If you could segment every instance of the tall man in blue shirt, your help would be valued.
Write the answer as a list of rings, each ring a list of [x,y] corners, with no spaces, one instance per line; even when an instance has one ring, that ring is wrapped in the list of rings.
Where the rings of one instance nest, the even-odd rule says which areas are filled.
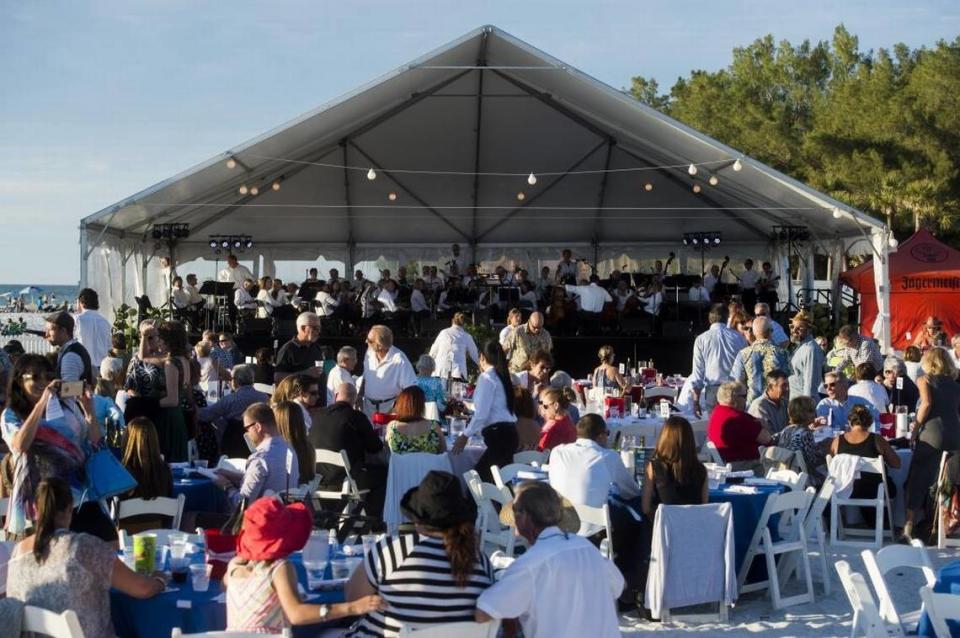
[[[726,324],[726,308],[721,304],[716,304],[711,307],[708,318],[711,325],[708,330],[697,337],[694,343],[692,369],[690,380],[693,396],[692,401],[695,414],[701,416],[703,407],[710,411],[715,407],[717,390],[723,383],[731,380],[730,372],[738,352],[748,345],[745,338],[735,330],[728,328]],[[701,395],[705,398],[701,407]]]

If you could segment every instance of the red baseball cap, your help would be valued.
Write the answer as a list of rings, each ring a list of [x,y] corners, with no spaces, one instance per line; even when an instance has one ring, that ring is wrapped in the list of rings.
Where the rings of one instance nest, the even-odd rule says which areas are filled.
[[[303,503],[296,503],[285,506],[277,497],[264,497],[257,500],[245,510],[242,527],[238,537],[238,557],[248,560],[272,560],[285,557],[303,548],[309,538],[312,527],[312,516]]]

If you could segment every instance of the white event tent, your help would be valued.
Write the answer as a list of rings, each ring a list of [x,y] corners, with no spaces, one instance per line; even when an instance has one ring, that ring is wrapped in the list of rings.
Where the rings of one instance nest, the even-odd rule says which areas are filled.
[[[707,254],[708,265],[730,254],[733,266],[746,257],[772,260],[784,271],[788,248],[771,238],[774,225],[804,225],[812,235],[802,252],[801,280],[812,282],[813,253],[832,256],[832,280],[837,281],[842,254],[870,252],[882,267],[875,269],[881,320],[875,333],[885,347],[890,343],[887,262],[891,236],[885,225],[684,125],[494,27],[484,26],[340,98],[83,219],[80,228],[82,283],[97,289],[106,310],[145,292],[155,300],[165,298],[159,257],[170,256],[175,264],[200,258],[214,259],[210,235],[250,235],[254,243],[242,258],[253,259],[257,274],[271,274],[280,261],[339,260],[349,274],[356,263],[385,257],[399,261],[435,262],[448,255],[451,242],[463,245],[467,256],[484,263],[515,260],[529,268],[557,261],[560,248],[568,247],[604,272],[620,267],[638,268],[677,252],[676,268],[699,273],[701,252],[680,242],[683,232],[720,232],[723,243]],[[170,242],[154,240],[151,231],[155,224],[189,223],[189,236]]]

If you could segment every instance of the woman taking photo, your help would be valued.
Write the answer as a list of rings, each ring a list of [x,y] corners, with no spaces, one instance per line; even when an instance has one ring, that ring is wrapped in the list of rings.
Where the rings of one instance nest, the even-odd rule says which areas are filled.
[[[276,497],[263,497],[253,502],[245,511],[237,545],[237,555],[228,564],[223,582],[226,589],[227,630],[275,634],[292,625],[310,624],[363,614],[379,608],[383,604],[378,596],[364,596],[353,602],[328,605],[306,604],[300,600],[296,571],[292,563],[286,560],[289,555],[303,548],[310,536],[312,517],[302,502],[286,506]]]
[[[4,463],[4,471],[12,486],[11,502],[5,528],[13,537],[26,532],[38,481],[48,478],[58,478],[66,481],[74,493],[74,498],[78,503],[85,488],[84,464],[88,456],[101,446],[101,426],[97,420],[90,389],[86,388],[76,401],[60,400],[61,381],[53,378],[53,368],[45,357],[34,354],[24,354],[17,361],[11,373],[6,405],[0,418],[3,439],[11,451]],[[116,541],[117,535],[109,519],[96,502],[85,502],[73,518],[74,530],[93,534],[106,541]]]
[[[476,597],[493,583],[492,567],[480,548],[475,526],[476,508],[473,500],[464,496],[459,479],[448,472],[430,471],[418,486],[408,491],[401,500],[400,509],[414,524],[415,532],[382,538],[366,556],[362,567],[355,569],[345,587],[346,600],[360,600],[375,594],[382,596],[383,605],[367,613],[345,633],[348,638],[398,635],[401,622],[417,630],[431,625],[458,622],[473,622]]]
[[[8,567],[7,596],[56,613],[71,610],[75,611],[86,638],[112,638],[116,635],[111,622],[110,599],[111,587],[135,598],[150,598],[162,592],[167,584],[162,572],[150,577],[134,573],[117,556],[116,547],[87,534],[73,532],[73,502],[70,485],[58,478],[48,478],[41,481],[37,488],[35,533],[15,546]]]
[[[592,373],[593,387],[602,389],[604,393],[613,392],[618,395],[621,394],[628,384],[619,371],[618,367],[614,365],[615,357],[614,349],[608,345],[603,345],[598,352],[598,356],[600,363],[598,367]]]
[[[282,401],[273,406],[273,410],[279,433],[297,455],[299,472],[299,480],[301,484],[311,482],[315,475],[315,450],[308,440],[303,412],[299,405],[291,401]]]
[[[397,397],[393,409],[396,419],[387,424],[385,439],[392,453],[399,454],[420,452],[425,453],[438,454],[446,451],[446,441],[440,426],[435,422],[424,418],[425,397],[420,387],[412,386],[403,390]]]
[[[575,442],[577,438],[577,431],[568,413],[569,401],[561,389],[549,388],[540,392],[538,405],[540,414],[544,421],[537,447],[538,451],[550,450],[558,445]]]
[[[903,535],[908,538],[912,538],[914,526],[925,520],[931,486],[936,483],[942,452],[960,450],[960,419],[957,414],[960,407],[960,386],[955,379],[957,371],[946,349],[942,348],[933,348],[924,354],[921,360],[923,375],[918,377],[916,384],[920,394],[920,401],[910,439],[916,442],[907,480],[906,509],[906,520]]]
[[[482,434],[486,448],[475,466],[483,481],[492,482],[491,465],[505,466],[510,463],[518,447],[518,435],[516,427],[516,418],[513,407],[514,391],[504,352],[496,340],[489,340],[484,344],[479,357],[480,373],[474,393],[475,411],[464,433],[458,436],[451,451],[456,454],[462,453],[471,435]]]

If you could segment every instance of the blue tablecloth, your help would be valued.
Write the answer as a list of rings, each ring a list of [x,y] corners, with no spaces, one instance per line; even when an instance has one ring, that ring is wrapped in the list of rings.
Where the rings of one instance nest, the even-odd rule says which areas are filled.
[[[227,500],[224,491],[215,485],[209,478],[191,478],[187,479],[175,477],[173,483],[173,493],[174,497],[184,494],[185,498],[184,511],[199,512],[227,512]]]
[[[133,598],[115,590],[110,590],[111,613],[115,631],[120,638],[169,638],[174,627],[180,627],[184,633],[196,633],[226,629],[226,604],[214,600],[223,590],[221,581],[211,581],[207,592],[194,592],[189,577],[184,584],[170,583],[168,589],[176,589],[145,600]],[[306,598],[306,602],[318,604],[344,602],[344,594],[342,589],[311,593]],[[313,636],[323,627],[320,623],[293,628],[295,637]],[[289,559],[295,566],[300,584],[306,588],[306,575],[299,553]],[[195,563],[202,561],[202,554],[194,554]]]
[[[960,561],[954,561],[941,567],[937,574],[937,580],[934,586],[934,592],[941,593],[948,593],[960,595]],[[935,636],[933,628],[925,612],[920,619],[917,633],[921,636]],[[960,621],[954,620],[947,620],[947,624],[950,630],[951,636],[960,638]]]
[[[734,530],[735,559],[738,573],[746,554],[753,535],[759,522],[768,497],[775,493],[782,493],[786,488],[781,485],[774,486],[755,486],[757,494],[745,494],[729,491],[726,486],[709,490],[709,503],[716,503],[729,502],[732,507]],[[769,525],[773,530],[779,519],[775,518]]]

